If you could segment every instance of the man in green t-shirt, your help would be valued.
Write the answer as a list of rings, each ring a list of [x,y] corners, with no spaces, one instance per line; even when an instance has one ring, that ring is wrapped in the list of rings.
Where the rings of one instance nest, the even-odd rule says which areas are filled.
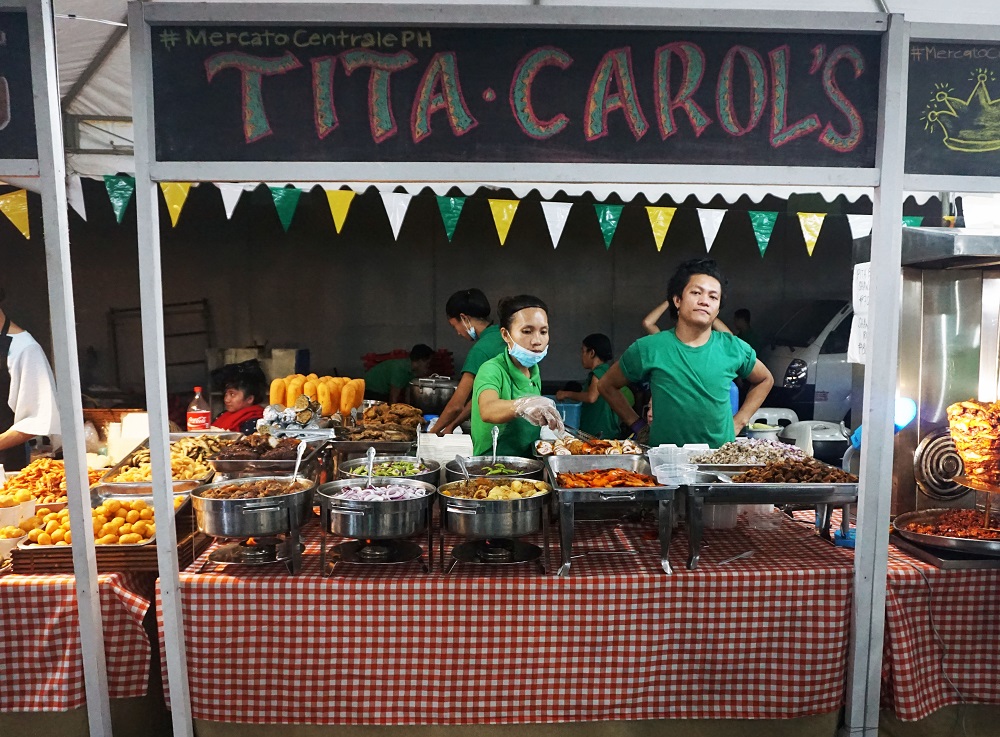
[[[748,344],[731,334],[711,330],[721,307],[725,280],[713,259],[693,259],[682,264],[668,282],[668,296],[671,302],[670,312],[677,320],[676,328],[641,338],[630,346],[599,382],[599,391],[619,417],[636,433],[646,424],[626,402],[619,391],[628,382],[649,381],[652,395],[653,421],[650,433],[650,445],[664,444],[707,443],[714,449],[734,439],[765,399],[773,383],[771,374]],[[733,417],[729,398],[730,386],[735,377],[744,379],[750,388],[743,403]]]
[[[417,344],[411,350],[409,358],[385,360],[372,367],[364,376],[366,398],[396,403],[403,400],[412,378],[426,377],[429,373],[434,350],[425,344]]]

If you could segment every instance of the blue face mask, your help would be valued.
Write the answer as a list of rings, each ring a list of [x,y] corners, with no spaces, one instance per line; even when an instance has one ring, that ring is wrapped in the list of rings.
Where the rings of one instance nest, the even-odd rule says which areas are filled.
[[[475,328],[470,324],[462,324],[470,338],[474,343],[478,338],[478,334]]]
[[[547,353],[547,347],[538,353],[525,348],[514,342],[512,346],[508,348],[509,355],[522,366],[526,368],[530,368],[536,365],[546,357]]]

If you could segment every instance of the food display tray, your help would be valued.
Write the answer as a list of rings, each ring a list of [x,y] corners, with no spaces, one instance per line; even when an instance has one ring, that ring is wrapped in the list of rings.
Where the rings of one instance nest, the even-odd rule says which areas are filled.
[[[908,541],[924,546],[976,555],[995,556],[1000,556],[1000,540],[981,540],[977,539],[940,536],[913,532],[902,528],[901,525],[915,522],[919,523],[934,524],[940,516],[946,513],[956,511],[953,509],[931,509],[904,513],[896,517],[894,521],[894,528],[896,533]]]
[[[908,555],[938,568],[945,569],[1000,569],[1000,557],[995,557],[969,553],[953,549],[924,547],[901,536],[898,531],[890,533],[889,542]]]
[[[216,473],[224,474],[230,478],[245,476],[270,475],[291,475],[295,466],[295,459],[222,460],[211,458],[207,461]],[[316,460],[319,454],[329,441],[328,438],[318,437],[314,435],[310,438],[304,436],[307,448],[302,460],[302,468],[306,468]]]
[[[643,455],[608,455],[598,456],[576,455],[547,456],[546,461],[550,483],[555,491],[559,505],[561,564],[558,575],[565,576],[570,574],[574,533],[575,505],[579,503],[590,504],[639,504],[643,502],[654,502],[658,504],[658,530],[661,569],[668,574],[672,573],[668,555],[672,534],[673,503],[678,486],[628,487],[613,487],[581,489],[560,487],[557,482],[557,474],[621,468],[631,472],[651,475],[648,459]]]
[[[98,573],[107,573],[123,571],[158,572],[157,549],[154,536],[142,543],[129,545],[95,545]],[[43,546],[21,542],[12,552],[13,572],[17,574],[43,574],[58,573],[73,574],[72,546]],[[192,563],[211,543],[213,539],[197,531],[190,499],[186,499],[174,514],[179,567],[183,569]],[[130,494],[117,494],[107,487],[95,486],[91,491],[91,506],[95,507],[107,500],[114,499],[133,501],[137,498],[143,498],[152,505],[152,498],[137,497]]]
[[[149,438],[147,438],[104,474],[98,483],[113,486],[120,495],[151,497],[153,492],[152,481],[120,482],[115,482],[111,480],[127,467],[136,453],[149,447]],[[215,472],[211,470],[205,475],[195,479],[172,480],[172,484],[174,493],[187,493],[211,479]],[[183,432],[181,433],[169,433],[167,440],[171,443],[186,438],[210,434],[221,440],[232,440],[240,437],[240,433],[231,432],[209,433],[201,433]]]
[[[353,456],[366,454],[369,448],[374,448],[377,455],[410,456],[416,456],[417,441],[370,441],[336,440],[329,441],[328,447],[332,450],[333,462],[333,478],[340,478],[340,464]]]
[[[839,505],[856,503],[858,499],[858,483],[737,483],[732,481],[733,472],[706,471],[699,469],[695,483],[688,484],[686,488],[689,495],[697,496],[710,504],[822,504]]]
[[[721,464],[699,463],[694,463],[698,471],[714,473],[739,474],[753,469],[762,467],[766,464]]]

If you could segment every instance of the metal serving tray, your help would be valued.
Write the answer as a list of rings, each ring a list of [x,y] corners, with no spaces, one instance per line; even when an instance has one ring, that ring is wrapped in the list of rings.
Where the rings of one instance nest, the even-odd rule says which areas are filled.
[[[99,484],[112,486],[120,495],[129,496],[145,496],[152,497],[153,492],[152,481],[120,482],[111,481],[120,472],[130,465],[130,461],[137,452],[149,447],[149,438],[147,438],[123,458],[120,462],[113,466],[101,477]],[[214,469],[204,476],[196,479],[172,480],[173,489],[174,493],[187,493],[211,479],[214,474]],[[181,433],[169,433],[168,438],[170,443],[189,437],[198,437],[204,435],[211,435],[221,440],[231,440],[239,437],[241,433],[229,432],[212,433],[198,432],[183,432]]]
[[[249,475],[253,476],[262,475],[291,474],[295,466],[295,458],[288,459],[224,460],[209,458],[207,463],[218,473],[232,478]],[[302,461],[302,468],[306,467],[315,460],[320,452],[329,442],[327,438],[312,436],[312,440],[303,436],[307,449]]]
[[[557,575],[564,576],[570,573],[574,533],[575,503],[634,503],[638,506],[640,502],[651,501],[658,503],[658,534],[660,545],[660,564],[663,571],[668,574],[672,573],[668,555],[672,532],[673,502],[678,486],[628,487],[616,487],[581,489],[568,489],[557,485],[557,474],[567,472],[575,473],[598,469],[621,468],[632,472],[651,475],[648,459],[643,455],[623,455],[598,456],[578,455],[550,456],[546,458],[549,480],[558,498],[559,510],[561,565]]]
[[[753,469],[762,467],[766,464],[724,464],[694,463],[699,471],[732,474],[742,473]]]
[[[934,524],[943,513],[956,511],[947,509],[932,509],[904,513],[896,517],[894,521],[895,532],[907,540],[923,545],[935,548],[945,549],[978,555],[1000,556],[1000,540],[983,540],[932,535],[913,532],[902,528],[901,525],[916,522]]]
[[[858,483],[737,483],[732,481],[732,472],[712,472],[699,470],[697,482],[687,485],[688,494],[698,497],[711,504],[822,504],[839,505],[856,503],[858,499]]]

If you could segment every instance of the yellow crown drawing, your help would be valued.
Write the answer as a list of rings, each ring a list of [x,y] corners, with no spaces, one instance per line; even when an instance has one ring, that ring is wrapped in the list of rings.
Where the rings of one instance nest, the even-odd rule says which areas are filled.
[[[992,101],[986,83],[995,81],[995,75],[988,69],[981,68],[974,71],[969,81],[974,81],[975,85],[967,99],[952,96],[954,90],[946,84],[937,84],[935,92],[921,117],[925,122],[925,131],[941,128],[944,146],[954,151],[975,153],[1000,150],[1000,100]]]

